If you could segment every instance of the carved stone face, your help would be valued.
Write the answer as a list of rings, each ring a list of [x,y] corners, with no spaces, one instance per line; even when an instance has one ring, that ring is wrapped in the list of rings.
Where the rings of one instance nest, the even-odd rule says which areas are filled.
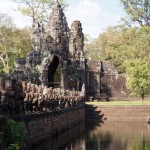
[[[5,82],[5,89],[8,90],[12,89],[13,88],[11,80],[7,79]]]
[[[5,102],[6,101],[8,97],[8,93],[4,92],[2,92],[1,99],[1,104]]]
[[[46,40],[48,43],[52,43],[53,40],[51,36],[48,36],[46,39]]]
[[[61,43],[61,41],[60,37],[57,37],[56,39],[56,43],[59,44]]]
[[[32,37],[32,41],[31,39],[32,43],[32,48],[37,51],[41,49],[40,48],[41,44],[40,46],[41,41],[39,37],[36,36]]]
[[[43,91],[42,86],[40,84],[38,88],[38,93],[42,93]]]
[[[31,91],[34,92],[35,92],[35,85],[33,84],[31,84]]]
[[[31,84],[27,83],[27,92],[30,92],[31,86]]]
[[[26,91],[27,87],[27,85],[25,81],[22,82],[23,91]]]

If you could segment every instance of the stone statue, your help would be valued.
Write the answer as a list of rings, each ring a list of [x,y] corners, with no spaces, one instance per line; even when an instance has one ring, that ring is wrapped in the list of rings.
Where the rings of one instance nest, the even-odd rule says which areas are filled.
[[[45,40],[45,38],[44,34],[45,30],[43,24],[39,22],[36,20],[34,20],[33,23],[32,28],[31,43],[32,49],[36,51],[43,51],[42,48],[44,48],[42,42],[46,41]]]

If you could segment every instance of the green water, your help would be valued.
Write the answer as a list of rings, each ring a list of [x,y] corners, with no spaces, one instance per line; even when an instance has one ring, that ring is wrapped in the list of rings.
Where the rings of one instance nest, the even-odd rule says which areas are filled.
[[[136,121],[132,122],[132,121],[128,122],[118,121],[120,122],[110,121],[106,121],[103,123],[96,125],[98,126],[91,125],[93,124],[88,123],[85,130],[84,129],[84,123],[81,124],[70,131],[65,132],[62,134],[52,139],[46,141],[38,145],[33,147],[32,150],[150,150],[150,127],[147,126],[146,122],[140,122]]]
[[[133,121],[127,122],[121,122],[123,121],[118,122],[110,121],[106,121],[105,123],[100,126],[94,128],[85,133],[84,137],[85,143],[85,147],[82,149],[89,150],[150,150],[150,128],[143,122],[131,122]]]

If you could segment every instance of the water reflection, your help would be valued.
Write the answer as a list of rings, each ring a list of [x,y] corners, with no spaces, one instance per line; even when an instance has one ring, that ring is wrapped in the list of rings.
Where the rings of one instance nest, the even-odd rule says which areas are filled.
[[[79,146],[83,149],[81,150],[150,150],[150,131],[147,125],[143,122],[121,122],[105,121],[104,124],[102,124],[91,129],[88,127],[94,127],[90,124],[89,123],[86,131],[85,134],[81,136],[77,139],[75,140],[81,140],[84,145]],[[76,150],[76,148],[71,149],[74,150]]]
[[[82,145],[82,141],[76,137],[82,136],[80,135],[83,134],[83,133],[85,129],[85,122],[82,122],[77,125],[76,125],[69,129],[64,131],[60,134],[56,136],[55,136],[52,138],[41,143],[35,145],[31,148],[29,149],[32,150],[70,150],[75,148],[75,150],[81,150],[78,148]],[[74,139],[76,139],[75,141],[74,143]]]
[[[105,123],[100,126],[96,127],[93,129],[88,131],[85,135],[85,149],[88,150],[150,150],[150,131],[146,124],[143,122],[121,122],[106,121]]]
[[[80,124],[80,125],[75,127],[69,131],[68,132],[64,132],[64,134],[58,136],[58,137],[48,141],[41,144],[34,149],[39,150],[150,150],[150,129],[148,125],[147,127],[147,124],[143,122],[121,122],[123,121],[117,122],[109,121],[105,121],[104,123],[94,127],[92,124],[88,123],[88,127],[87,125],[86,130],[83,134],[84,128],[84,123]]]

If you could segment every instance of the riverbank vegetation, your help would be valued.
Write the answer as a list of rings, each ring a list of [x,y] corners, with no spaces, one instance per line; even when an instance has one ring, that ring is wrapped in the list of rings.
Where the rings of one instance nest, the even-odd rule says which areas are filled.
[[[7,150],[21,150],[25,149],[27,140],[27,133],[25,125],[23,122],[17,122],[11,119],[9,119],[7,120],[1,124],[0,125],[1,128],[0,129],[1,136],[0,137],[0,145],[2,149]]]

